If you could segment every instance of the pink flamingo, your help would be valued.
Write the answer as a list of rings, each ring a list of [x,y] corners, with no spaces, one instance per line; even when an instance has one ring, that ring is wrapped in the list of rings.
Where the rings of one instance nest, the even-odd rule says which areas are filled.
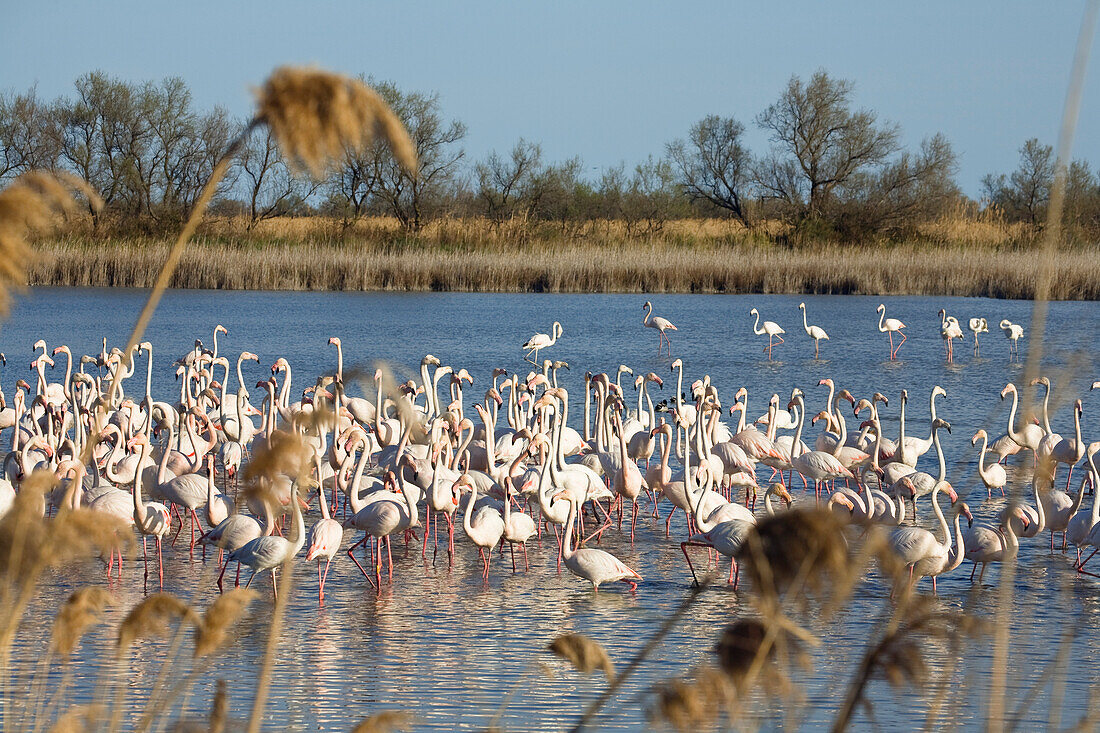
[[[652,315],[653,306],[647,300],[643,306],[643,310],[649,309],[643,321],[643,325],[648,328],[654,328],[659,330],[659,341],[658,354],[660,354],[663,345],[666,341],[668,345],[669,356],[671,353],[671,343],[666,331],[670,330],[674,331],[678,330],[676,326],[666,319],[658,316],[654,317]]]
[[[878,327],[879,331],[888,333],[890,340],[890,360],[896,360],[898,351],[907,338],[902,330],[906,327],[904,323],[897,319],[889,318],[885,318],[885,304],[880,304],[877,309],[880,314],[880,319]],[[901,335],[901,340],[895,349],[892,336],[896,332]]]

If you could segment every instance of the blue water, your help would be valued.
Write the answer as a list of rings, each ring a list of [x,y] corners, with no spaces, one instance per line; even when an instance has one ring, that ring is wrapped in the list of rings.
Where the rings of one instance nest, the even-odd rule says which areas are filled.
[[[482,582],[476,551],[459,532],[456,564],[422,559],[418,546],[395,558],[395,581],[376,594],[342,553],[332,565],[323,609],[317,608],[315,567],[300,559],[282,636],[267,718],[271,730],[347,730],[365,716],[391,707],[411,711],[419,729],[484,729],[507,693],[515,693],[497,724],[511,731],[567,728],[604,688],[603,678],[581,676],[543,652],[550,639],[563,632],[583,632],[603,644],[621,668],[687,592],[691,578],[677,544],[685,532],[682,515],[673,523],[674,541],[664,537],[665,502],[659,522],[644,520],[635,543],[613,531],[602,544],[646,577],[635,595],[615,586],[597,594],[570,574],[554,572],[554,539],[530,547],[531,572],[512,575],[510,563],[494,563],[488,583]],[[954,428],[944,439],[950,480],[981,521],[990,521],[1004,500],[987,501],[975,472],[974,430],[1003,433],[1008,411],[998,397],[1006,382],[1023,380],[1022,366],[1008,362],[1008,343],[995,326],[1004,317],[1026,327],[1020,355],[1039,338],[1030,329],[1031,303],[1000,300],[914,297],[689,295],[654,297],[655,312],[677,324],[672,353],[685,363],[685,385],[709,373],[727,406],[738,387],[747,387],[750,419],[765,412],[769,395],[802,387],[810,410],[822,409],[827,391],[817,381],[828,376],[860,398],[879,390],[890,397],[883,429],[897,437],[897,393],[908,388],[910,432],[928,435],[927,394],[936,383],[948,391],[937,407]],[[669,357],[656,354],[657,333],[642,327],[644,297],[633,295],[325,294],[179,291],[167,293],[145,337],[154,344],[154,396],[170,400],[179,394],[170,363],[222,323],[230,332],[219,340],[224,354],[255,351],[262,362],[245,364],[247,384],[270,376],[270,365],[280,356],[291,362],[294,396],[336,365],[330,335],[344,343],[345,370],[383,360],[414,376],[425,352],[474,375],[466,405],[482,396],[496,365],[527,374],[519,344],[560,320],[565,335],[542,355],[571,364],[563,379],[574,398],[574,425],[580,428],[583,374],[626,366],[667,379],[657,398],[673,395]],[[1073,573],[1069,556],[1049,553],[1046,535],[1022,542],[1010,624],[1011,648],[1007,672],[1009,712],[1042,677],[1067,623],[1080,629],[1069,646],[1073,668],[1058,712],[1065,726],[1083,716],[1100,661],[1089,622],[1100,605],[1100,581]],[[143,291],[36,288],[19,301],[0,332],[0,348],[8,359],[0,384],[10,396],[15,378],[30,378],[31,343],[68,344],[75,354],[99,354],[102,337],[122,346],[146,297]],[[795,678],[796,702],[768,693],[754,694],[748,719],[759,726],[827,724],[834,714],[875,621],[889,608],[888,587],[872,572],[841,614],[831,619],[798,618],[825,641]],[[721,581],[709,589],[608,706],[600,727],[644,728],[652,685],[707,660],[721,628],[750,607],[751,586],[734,591]],[[1054,429],[1072,436],[1071,398],[1084,399],[1086,442],[1094,436],[1100,394],[1087,389],[1100,375],[1094,362],[1100,303],[1051,303],[1042,368],[1054,381]],[[169,643],[142,642],[133,663],[119,673],[107,663],[117,621],[143,596],[140,562],[130,561],[115,592],[120,600],[101,629],[88,635],[73,682],[77,700],[91,700],[100,676],[121,674],[132,686],[128,704],[139,710]],[[187,699],[186,716],[204,717],[217,677],[227,679],[233,717],[246,718],[266,637],[271,585],[264,580],[265,594],[241,628],[237,642],[217,657]],[[976,641],[959,660],[942,644],[925,650],[933,670],[957,664],[950,692],[932,725],[978,726],[985,716],[991,653],[989,641]],[[938,689],[895,689],[877,680],[868,689],[877,726],[921,727]],[[167,551],[166,588],[202,609],[216,595],[214,562],[189,564],[186,548]],[[50,574],[30,616],[45,620],[75,586],[105,583],[99,563],[90,562]],[[991,566],[983,586],[971,586],[968,565],[941,579],[938,605],[992,608],[999,569]],[[972,357],[970,342],[955,345],[956,364],[945,364],[937,312],[942,306],[962,322],[984,315],[992,331],[982,336],[982,358]],[[887,362],[887,335],[877,331],[879,302],[909,326],[898,362]],[[761,352],[768,338],[752,335],[752,306],[788,331],[770,363]],[[818,361],[802,328],[798,302],[805,300],[811,322],[830,332]],[[1048,691],[1024,709],[1024,723],[1045,725],[1051,714]],[[34,658],[45,639],[28,628],[19,637],[15,658]],[[144,391],[144,356],[127,389]],[[551,665],[553,678],[539,672],[539,662]],[[861,710],[856,727],[871,725]],[[931,453],[920,466],[933,471]]]

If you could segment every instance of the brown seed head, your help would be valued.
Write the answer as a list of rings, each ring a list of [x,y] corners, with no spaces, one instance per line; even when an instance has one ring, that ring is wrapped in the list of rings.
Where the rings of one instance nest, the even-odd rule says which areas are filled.
[[[548,648],[553,654],[569,662],[579,671],[585,674],[589,674],[597,669],[601,669],[609,681],[614,677],[614,668],[609,657],[604,649],[600,644],[588,637],[578,634],[566,634],[553,639]]]
[[[89,586],[78,590],[72,594],[62,607],[55,619],[51,639],[51,649],[63,656],[68,656],[89,626],[101,620],[104,608],[115,600],[110,593],[101,587]]]
[[[331,166],[349,151],[363,151],[377,137],[386,142],[395,158],[411,176],[417,171],[416,150],[404,126],[382,98],[362,81],[342,75],[311,68],[282,67],[275,70],[258,92],[257,117],[266,122],[274,134],[283,153],[295,169],[307,171],[316,179],[322,179]]]
[[[118,637],[118,647],[120,651],[128,649],[131,644],[138,639],[166,633],[172,620],[195,624],[199,622],[198,616],[185,602],[174,596],[164,593],[158,593],[149,596],[133,608],[121,624]]]
[[[796,584],[800,590],[828,588],[830,582],[843,576],[848,566],[848,555],[840,520],[827,510],[818,508],[790,510],[765,519],[755,526],[742,551],[749,575],[765,600],[773,601]]]
[[[194,654],[196,658],[208,655],[222,646],[225,642],[228,628],[242,616],[251,602],[260,594],[248,588],[236,588],[219,596],[204,613],[201,621],[195,630],[195,645]]]
[[[54,174],[38,171],[30,171],[20,176],[0,193],[0,313],[7,315],[10,302],[9,290],[25,285],[27,267],[34,256],[27,240],[32,233],[50,231],[60,218],[77,209],[77,204],[73,196],[74,190],[84,194],[95,209],[100,205],[99,198],[86,182],[67,173]]]
[[[352,729],[352,733],[387,733],[409,727],[414,719],[412,715],[404,711],[398,710],[386,710],[365,718]]]

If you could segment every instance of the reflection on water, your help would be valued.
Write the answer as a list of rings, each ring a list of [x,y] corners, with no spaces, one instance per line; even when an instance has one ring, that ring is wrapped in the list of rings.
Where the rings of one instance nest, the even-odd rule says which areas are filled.
[[[507,694],[514,693],[500,724],[511,731],[566,728],[603,689],[603,680],[580,676],[544,654],[548,640],[564,631],[586,633],[604,645],[620,669],[679,603],[691,579],[676,541],[664,538],[665,503],[660,521],[641,514],[636,544],[613,531],[602,544],[647,578],[634,595],[617,586],[596,594],[571,575],[555,573],[556,545],[549,534],[529,548],[531,572],[512,575],[509,561],[494,560],[489,582],[482,581],[476,551],[460,536],[454,566],[396,542],[394,582],[376,595],[342,553],[332,564],[323,609],[316,604],[316,568],[302,559],[297,566],[267,714],[269,730],[347,730],[366,715],[393,707],[414,711],[420,729],[484,729]],[[1028,324],[1030,303],[973,299],[888,298],[888,313],[910,326],[898,363],[886,362],[886,335],[878,332],[875,297],[661,296],[654,311],[678,325],[673,354],[684,359],[687,382],[709,372],[727,404],[740,385],[749,388],[749,418],[764,413],[769,395],[801,386],[813,411],[826,399],[816,382],[829,376],[861,397],[880,390],[893,400],[883,416],[888,435],[898,432],[896,396],[902,387],[910,389],[910,433],[927,434],[927,392],[938,382],[949,394],[937,405],[954,430],[944,437],[951,482],[973,507],[978,521],[989,521],[1005,500],[986,500],[968,438],[981,426],[994,436],[1003,432],[1008,412],[997,397],[1005,382],[1021,378],[1021,366],[1007,363],[1007,341],[995,332],[983,336],[981,360],[957,344],[957,365],[944,366],[937,311],[942,306],[965,323],[970,316]],[[621,363],[665,376],[671,360],[656,357],[656,333],[641,327],[641,296],[303,294],[175,292],[167,294],[149,332],[154,349],[154,396],[169,399],[179,392],[167,365],[220,322],[230,330],[222,349],[258,352],[261,364],[246,364],[246,381],[266,377],[275,358],[285,356],[294,368],[294,390],[301,390],[336,362],[327,337],[341,336],[349,366],[379,359],[414,366],[426,352],[475,375],[473,395],[485,388],[494,365],[526,373],[519,346],[532,333],[560,320],[565,335],[543,355],[570,362],[564,385],[578,398],[584,371],[612,370]],[[1075,576],[1069,556],[1049,553],[1046,534],[1021,543],[1007,674],[1010,711],[1042,677],[1067,626],[1084,622],[1069,648],[1072,662],[1060,713],[1063,724],[1075,723],[1086,710],[1091,683],[1100,673],[1099,643],[1087,625],[1100,608],[1100,580]],[[0,335],[0,348],[10,358],[3,385],[25,376],[34,340],[69,344],[76,353],[98,353],[102,335],[123,342],[143,299],[143,293],[37,289],[20,303]],[[802,618],[826,642],[797,680],[797,694],[806,704],[795,711],[767,691],[755,692],[753,705],[764,728],[791,722],[817,726],[830,723],[864,646],[888,603],[888,587],[872,573],[844,613],[826,625]],[[647,688],[708,658],[719,630],[741,612],[747,596],[720,583],[709,589],[621,692],[599,722],[602,727],[644,727]],[[128,665],[112,665],[113,632],[124,613],[143,597],[140,561],[129,558],[107,621],[79,650],[71,699],[88,703],[103,693],[96,681],[109,676],[126,681],[131,710],[142,711],[171,640],[139,642]],[[205,716],[217,677],[228,681],[232,714],[246,718],[266,640],[271,584],[263,582],[264,597],[240,625],[238,643],[213,658],[186,703],[189,716]],[[1087,396],[1088,384],[1099,375],[1091,362],[1066,373],[1069,324],[1096,323],[1100,308],[1093,303],[1053,303],[1049,323],[1047,369],[1055,378],[1055,430],[1071,435],[1070,395],[1085,397],[1086,440],[1097,435],[1090,420],[1100,398]],[[949,660],[947,647],[930,646],[927,657],[934,670],[959,665],[932,727],[977,725],[984,717],[991,647],[976,641],[962,660]],[[49,636],[41,632],[60,602],[79,585],[105,583],[100,564],[91,562],[49,574],[18,638],[17,659],[39,657]],[[868,692],[878,726],[911,728],[923,724],[941,689],[892,689],[875,681]],[[214,561],[189,563],[186,552],[166,550],[166,589],[202,609],[216,597]],[[966,565],[940,582],[940,605],[986,611],[993,607],[998,567],[987,572],[985,587],[970,587]],[[753,305],[788,329],[787,343],[776,348],[777,363],[764,361],[747,312]],[[831,337],[817,362],[799,324],[801,299]],[[1022,711],[1022,724],[1047,725],[1051,697],[1042,693]],[[683,514],[676,512],[674,540],[684,536]],[[1072,348],[1095,351],[1095,340]],[[932,516],[923,503],[922,523]]]

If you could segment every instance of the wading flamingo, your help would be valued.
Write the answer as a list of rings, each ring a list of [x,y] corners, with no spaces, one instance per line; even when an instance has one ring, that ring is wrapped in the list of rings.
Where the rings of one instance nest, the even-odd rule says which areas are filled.
[[[973,353],[975,357],[979,356],[979,346],[978,335],[981,333],[988,333],[988,323],[986,318],[970,318],[968,325],[970,330],[974,336],[974,346]]]
[[[622,581],[627,583],[633,591],[637,589],[637,582],[644,578],[613,555],[605,551],[593,548],[573,549],[572,540],[577,512],[577,498],[568,491],[560,491],[552,497],[556,501],[568,501],[569,511],[564,536],[562,551],[562,558],[568,569],[575,575],[592,583],[594,591],[598,593],[599,585],[609,582]]]
[[[671,352],[671,343],[666,331],[670,330],[674,331],[678,330],[676,326],[666,319],[659,316],[652,316],[653,308],[651,302],[646,301],[643,306],[643,310],[649,309],[643,321],[643,325],[648,328],[653,328],[659,330],[659,341],[658,354],[660,354],[663,344],[667,342],[670,356]]]
[[[804,329],[808,336],[814,340],[815,344],[815,359],[819,359],[819,344],[820,340],[829,340],[829,336],[824,329],[816,325],[812,326],[809,325],[807,319],[806,305],[803,302],[798,305],[803,315]]]
[[[963,339],[963,333],[957,319],[952,316],[947,315],[945,309],[940,308],[939,313],[941,320],[941,336],[945,343],[945,352],[947,363],[953,362],[953,339]]]
[[[777,323],[770,321],[764,321],[762,325],[760,323],[760,315],[758,309],[754,307],[750,311],[750,315],[754,315],[756,319],[753,326],[753,333],[756,335],[769,335],[769,345],[763,350],[768,356],[768,361],[772,360],[773,341],[776,340],[780,344],[784,343],[782,336],[785,332]]]
[[[878,327],[879,331],[888,333],[890,340],[890,360],[896,360],[898,351],[907,338],[905,334],[902,330],[906,327],[904,323],[897,319],[885,317],[885,304],[880,304],[876,310],[880,313],[880,319]],[[895,332],[901,334],[901,340],[895,349],[892,337]]]
[[[1003,319],[999,325],[1004,334],[1005,338],[1010,341],[1010,361],[1014,360],[1019,361],[1018,341],[1024,336],[1024,330],[1022,326],[1013,323],[1007,319]]]
[[[522,349],[527,352],[524,359],[533,364],[537,364],[538,355],[541,349],[554,345],[563,332],[560,322],[555,321],[552,325],[551,334],[540,333],[536,333],[523,344]]]

